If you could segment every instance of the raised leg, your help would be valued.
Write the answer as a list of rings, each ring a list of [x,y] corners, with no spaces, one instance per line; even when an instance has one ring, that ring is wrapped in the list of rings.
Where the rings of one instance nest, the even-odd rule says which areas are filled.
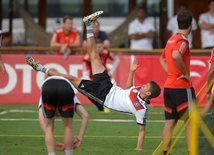
[[[79,83],[80,85],[81,80],[80,78],[70,75],[63,74],[58,72],[54,70],[50,70],[47,68],[43,66],[29,55],[28,56],[27,54],[26,59],[27,64],[31,66],[34,70],[43,72],[44,73],[48,75],[49,76],[61,76],[66,78],[73,84],[75,88],[78,88]]]
[[[98,11],[90,15],[83,18],[83,22],[85,23],[87,32],[87,51],[89,54],[91,60],[92,72],[93,75],[98,73],[102,73],[105,69],[105,67],[103,65],[99,55],[96,49],[96,45],[95,40],[93,33],[93,24],[96,24],[96,21],[98,18],[103,12],[104,11]]]

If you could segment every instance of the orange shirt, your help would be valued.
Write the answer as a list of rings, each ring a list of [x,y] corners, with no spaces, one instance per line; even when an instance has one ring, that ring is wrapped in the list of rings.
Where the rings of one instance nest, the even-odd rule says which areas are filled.
[[[213,46],[211,53],[210,63],[214,63],[214,48]]]
[[[64,44],[69,43],[73,43],[78,40],[80,39],[80,35],[77,29],[76,28],[72,28],[72,29],[68,35],[65,34],[63,30],[63,27],[59,27],[58,29],[57,27],[54,33],[51,40],[52,41]],[[56,53],[60,54],[59,52]]]
[[[165,82],[164,87],[167,88],[178,88],[176,89],[183,88],[191,88],[192,86],[186,79],[182,78],[178,80],[176,79],[182,75],[182,74],[176,66],[172,57],[172,53],[177,50],[181,53],[184,64],[189,74],[190,74],[190,57],[189,44],[187,38],[183,35],[178,33],[174,35],[168,40],[168,41],[166,46],[162,54],[162,57],[166,59],[167,64],[168,68],[168,76],[166,81]]]

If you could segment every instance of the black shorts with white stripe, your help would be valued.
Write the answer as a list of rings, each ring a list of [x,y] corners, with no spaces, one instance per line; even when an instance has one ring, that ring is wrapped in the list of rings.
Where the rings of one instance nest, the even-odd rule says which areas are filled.
[[[111,82],[110,76],[108,74],[106,70],[102,73],[101,73],[93,75],[93,81],[87,80],[82,80],[78,87],[78,89],[83,95],[87,96],[92,103],[96,105],[101,104],[103,105],[106,97],[113,85]]]

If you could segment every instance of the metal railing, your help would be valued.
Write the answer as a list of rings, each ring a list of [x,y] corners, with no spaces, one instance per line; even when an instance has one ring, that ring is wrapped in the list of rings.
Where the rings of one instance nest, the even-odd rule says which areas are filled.
[[[46,52],[46,55],[48,51],[49,53],[48,54],[54,54],[55,52],[55,51],[59,50],[59,48],[44,46],[13,46],[9,47],[1,47],[0,50],[1,54],[8,53],[6,54],[13,53],[11,54],[20,53],[25,53],[30,51],[34,51],[42,54],[42,53]],[[110,48],[109,50],[112,52],[122,54],[158,54],[162,53],[163,49],[159,49],[145,50],[135,50],[127,48]],[[191,49],[190,52],[195,55],[207,54],[207,55],[211,53],[211,50],[209,49]],[[72,48],[73,51],[78,54],[78,53],[81,54],[86,52],[86,48],[78,47],[76,48]]]

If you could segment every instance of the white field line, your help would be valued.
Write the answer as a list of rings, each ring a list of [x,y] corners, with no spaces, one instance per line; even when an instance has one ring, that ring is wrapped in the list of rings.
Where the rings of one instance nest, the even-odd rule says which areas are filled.
[[[12,112],[10,113],[36,113],[39,111],[27,110],[8,110],[0,112],[0,115],[4,115],[4,114]]]
[[[10,112],[13,113],[13,112],[16,113],[36,113],[39,111],[31,110],[8,110],[0,112],[0,115],[3,115]],[[148,114],[158,115],[165,114],[163,112],[148,112]]]
[[[102,136],[90,135],[84,135],[84,138],[136,138],[139,136],[106,136],[102,135],[104,136],[100,135]],[[23,135],[7,134],[0,134],[0,137],[22,137],[37,138],[44,138],[44,135]],[[154,139],[160,139],[163,137],[161,136],[154,136],[146,135],[145,138]],[[63,135],[55,135],[55,137],[63,137]],[[180,139],[184,139],[186,137],[184,136],[180,136]],[[173,136],[173,138],[176,138],[176,136]]]
[[[91,119],[88,121],[95,122],[135,122],[135,120],[119,119]],[[36,113],[39,111],[31,110],[8,110],[0,112],[0,116],[4,115],[8,113]],[[38,119],[22,118],[0,118],[0,121],[39,121]],[[147,120],[147,122],[165,122],[165,120]],[[159,115],[160,114],[164,114],[160,112],[150,112],[149,114]],[[74,119],[74,121],[81,121],[81,119]],[[62,120],[57,118],[56,121],[60,121]]]
[[[89,122],[118,122],[122,123],[125,122],[123,123],[131,122],[135,122],[135,120],[118,119],[89,119]],[[0,121],[40,121],[37,119],[21,118],[20,118],[0,118]],[[163,123],[166,121],[164,120],[147,120],[147,122],[156,122]],[[82,120],[80,119],[75,119],[73,120],[79,122]],[[57,119],[54,121],[61,121],[61,119]]]

